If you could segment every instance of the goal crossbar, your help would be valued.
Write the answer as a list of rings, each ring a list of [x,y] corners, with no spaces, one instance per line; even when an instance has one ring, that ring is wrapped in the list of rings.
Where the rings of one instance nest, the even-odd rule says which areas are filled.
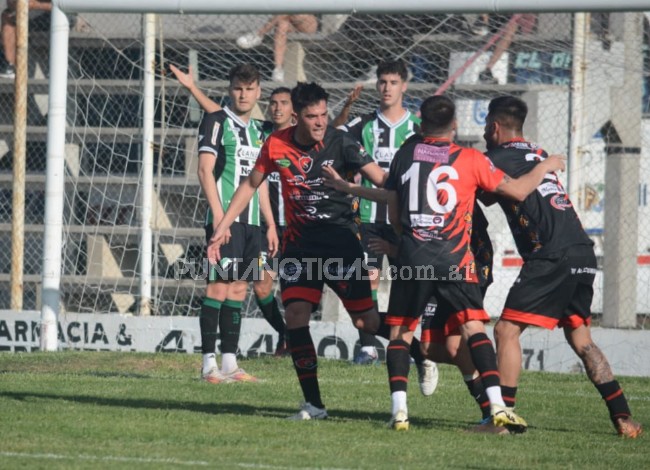
[[[55,6],[68,13],[86,12],[107,13],[147,13],[178,14],[219,13],[223,14],[252,13],[272,14],[277,13],[330,13],[334,14],[369,13],[396,13],[396,7],[394,0],[330,0],[326,2],[297,2],[293,0],[275,0],[271,2],[256,0],[240,0],[236,2],[195,0],[113,0],[109,2],[102,0],[53,0]],[[568,2],[564,0],[546,0],[542,2],[531,0],[456,0],[452,2],[433,2],[421,0],[404,0],[399,3],[399,13],[475,13],[498,12],[569,12],[592,11],[648,11],[648,0],[589,0]]]

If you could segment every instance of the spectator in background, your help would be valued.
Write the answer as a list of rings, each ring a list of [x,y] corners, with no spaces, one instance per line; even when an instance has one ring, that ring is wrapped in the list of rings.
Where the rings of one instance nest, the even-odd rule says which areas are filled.
[[[297,32],[313,34],[318,30],[318,20],[315,15],[307,14],[298,14],[296,15],[275,15],[261,28],[256,32],[249,33],[238,38],[236,42],[238,46],[244,49],[250,49],[258,46],[262,43],[264,35],[274,30],[274,69],[272,75],[272,80],[278,82],[284,82],[284,61],[287,44],[287,34],[291,32]]]
[[[505,25],[503,25],[505,18],[502,16],[490,16],[490,27],[492,31],[496,33],[503,28],[503,35],[496,44],[493,52],[484,70],[479,75],[479,82],[486,84],[498,84],[497,80],[492,73],[492,69],[502,56],[509,48],[513,40],[515,35],[520,28],[523,34],[530,34],[535,26],[536,22],[536,14],[516,14],[511,17]]]
[[[16,6],[17,0],[7,0],[7,7],[2,13],[0,25],[5,64],[0,70],[0,78],[15,79],[16,49]],[[49,13],[52,8],[51,0],[28,0],[28,7],[30,11],[29,26],[30,30],[41,31],[48,31],[50,27],[50,17]]]

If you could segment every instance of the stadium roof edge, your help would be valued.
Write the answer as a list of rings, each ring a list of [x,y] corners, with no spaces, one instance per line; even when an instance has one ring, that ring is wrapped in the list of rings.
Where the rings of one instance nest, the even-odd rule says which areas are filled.
[[[375,13],[394,13],[396,8],[395,0],[329,0],[325,2],[297,2],[293,0],[240,0],[236,2],[196,0],[100,0],[53,0],[54,5],[67,13],[82,12],[111,13],[157,13],[180,14],[213,13],[229,14],[258,13],[266,14],[283,13],[324,13],[328,14]],[[399,5],[399,13],[468,13],[491,12],[567,12],[590,11],[645,11],[650,9],[648,0],[568,0],[486,0],[454,0],[454,2],[433,2],[426,0],[400,0]]]

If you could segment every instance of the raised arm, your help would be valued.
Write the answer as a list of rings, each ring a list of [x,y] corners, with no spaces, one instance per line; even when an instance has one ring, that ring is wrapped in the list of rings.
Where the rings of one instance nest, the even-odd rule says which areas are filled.
[[[191,66],[189,66],[187,73],[182,72],[179,68],[172,64],[170,64],[170,69],[181,85],[187,89],[196,100],[204,111],[208,113],[219,111],[222,107],[202,92],[195,83]]]
[[[340,112],[332,122],[332,127],[338,127],[342,126],[348,122],[351,109],[352,105],[358,100],[363,89],[363,85],[360,84],[355,86],[355,87],[349,94],[343,107]]]

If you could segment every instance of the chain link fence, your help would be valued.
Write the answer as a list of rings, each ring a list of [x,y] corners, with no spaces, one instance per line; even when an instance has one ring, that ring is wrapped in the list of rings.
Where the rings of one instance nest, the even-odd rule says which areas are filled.
[[[197,156],[196,131],[202,112],[186,90],[169,73],[169,64],[193,68],[199,87],[220,104],[227,104],[227,72],[233,64],[250,61],[260,69],[264,81],[258,116],[265,115],[270,90],[281,85],[293,86],[297,80],[319,81],[329,92],[332,117],[338,113],[355,84],[366,83],[360,99],[353,105],[352,116],[376,109],[378,98],[372,78],[378,61],[402,57],[410,68],[410,81],[404,105],[415,112],[424,98],[442,90],[457,102],[460,144],[483,149],[483,122],[490,99],[501,94],[517,94],[531,107],[524,134],[548,150],[573,156],[571,172],[563,176],[585,227],[595,241],[598,258],[605,259],[605,209],[608,193],[606,123],[612,120],[612,90],[632,76],[643,90],[638,106],[644,119],[634,111],[625,126],[640,126],[641,148],[638,173],[625,175],[625,191],[638,193],[637,267],[622,278],[637,285],[636,311],[640,328],[650,328],[650,224],[648,184],[650,180],[650,59],[648,18],[644,14],[588,14],[584,36],[576,36],[574,14],[458,15],[319,15],[316,33],[288,33],[282,83],[277,80],[274,29],[262,34],[259,46],[243,49],[237,40],[248,33],[256,34],[271,17],[264,15],[162,15],[158,17],[156,82],[153,313],[160,315],[198,315],[205,281],[193,279],[186,266],[202,262],[205,239],[202,225],[205,205],[196,175]],[[62,297],[64,309],[74,312],[137,312],[139,283],[140,190],[142,151],[143,17],[131,14],[83,14],[71,18],[68,99]],[[39,284],[42,261],[47,120],[48,34],[34,30],[30,37],[24,308],[39,309]],[[0,79],[0,218],[0,308],[9,308],[9,277],[11,257],[12,129],[13,82]],[[505,296],[518,271],[519,259],[505,220],[497,208],[487,210],[495,251],[495,283],[488,293],[486,305],[491,315],[499,315]],[[635,38],[642,51],[635,65],[624,62],[627,29],[634,16],[642,27]],[[585,63],[580,109],[574,109],[576,88],[574,62],[578,58]],[[603,312],[603,275],[599,272],[593,308],[595,313]],[[246,315],[258,315],[256,304],[248,296]],[[584,37],[584,47],[576,48],[575,37]]]

